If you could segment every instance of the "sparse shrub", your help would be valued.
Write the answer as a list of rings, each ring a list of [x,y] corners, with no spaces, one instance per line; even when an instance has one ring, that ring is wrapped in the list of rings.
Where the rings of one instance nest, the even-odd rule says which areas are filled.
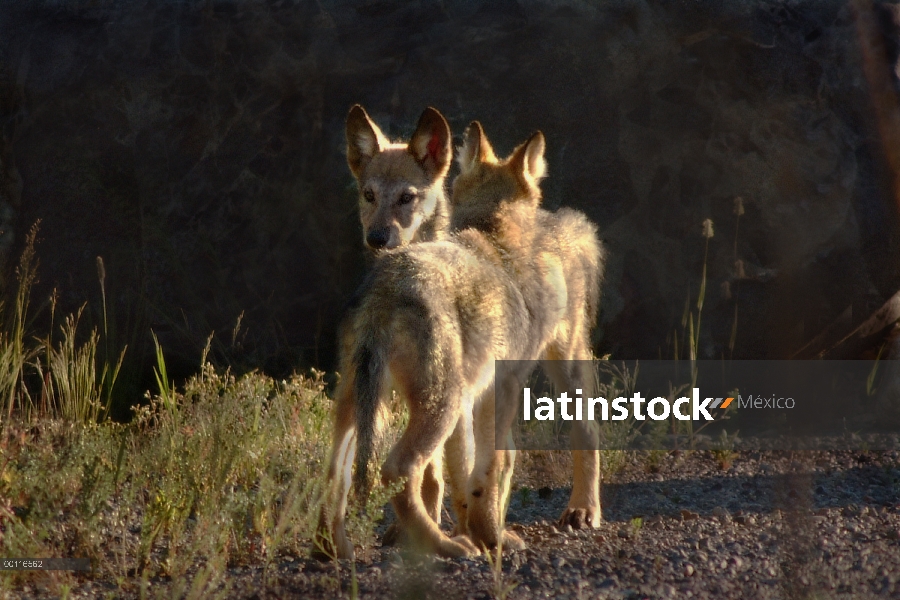
[[[308,553],[322,494],[331,426],[331,402],[326,395],[321,371],[277,382],[256,372],[239,377],[206,365],[166,402],[154,394],[129,425],[48,420],[18,430],[1,455],[0,498],[11,500],[0,504],[0,556],[87,556],[93,559],[99,576],[126,585],[137,575],[147,582],[152,575],[171,576],[173,592],[201,597],[220,587],[227,565],[270,564],[283,555],[299,556]],[[363,510],[354,510],[350,533],[360,544],[370,544],[380,508],[394,490],[376,488]],[[18,586],[24,578],[55,577],[57,589],[70,583],[68,574],[0,573],[0,588]]]

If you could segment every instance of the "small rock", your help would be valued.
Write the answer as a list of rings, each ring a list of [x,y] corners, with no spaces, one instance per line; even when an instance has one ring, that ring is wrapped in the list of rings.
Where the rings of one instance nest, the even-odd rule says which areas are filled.
[[[553,491],[551,487],[544,486],[538,490],[538,494],[539,498],[543,500],[547,500],[552,497]]]
[[[682,520],[686,521],[698,519],[699,518],[699,514],[686,509],[681,509],[680,513]]]
[[[730,519],[730,513],[724,507],[718,506],[713,509],[712,514],[715,517],[721,522],[723,523]]]
[[[660,597],[665,598],[671,597],[675,597],[676,593],[676,588],[669,584],[664,584],[658,588],[657,592]]]
[[[891,528],[884,534],[887,539],[897,541],[895,540],[900,540],[900,529],[896,528]]]
[[[684,566],[684,576],[686,577],[690,577],[694,574],[695,570],[693,566],[689,564]]]
[[[617,534],[619,538],[628,539],[631,537],[631,531],[627,528],[623,527],[618,530]]]
[[[567,523],[563,528],[563,531],[567,534],[572,534],[574,530],[572,526],[572,525]]]
[[[662,524],[664,522],[664,518],[661,514],[657,514],[650,517],[646,522],[646,526],[654,526]]]

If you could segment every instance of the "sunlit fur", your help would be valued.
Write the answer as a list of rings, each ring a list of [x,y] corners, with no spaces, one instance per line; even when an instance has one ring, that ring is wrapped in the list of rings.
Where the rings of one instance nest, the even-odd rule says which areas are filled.
[[[507,269],[524,295],[534,321],[556,323],[541,355],[545,369],[560,389],[580,389],[589,394],[594,384],[593,374],[583,369],[587,363],[559,362],[591,360],[590,333],[597,319],[600,284],[604,270],[605,252],[597,237],[596,227],[580,212],[563,208],[552,213],[538,207],[540,198],[539,181],[546,176],[543,135],[537,134],[505,160],[498,160],[480,124],[474,122],[467,130],[465,144],[459,153],[460,175],[454,180],[451,200],[452,230],[464,231],[471,227],[519,248],[531,248],[524,256],[509,256]],[[506,505],[514,458],[512,452],[479,452],[469,485],[467,528],[477,545],[489,546],[497,542],[503,509]],[[573,452],[574,473],[572,496],[559,522],[577,527],[597,525],[600,519],[599,473],[599,451],[577,450]],[[576,422],[573,431],[573,446],[577,448],[596,448],[598,433],[593,423]],[[533,206],[534,217],[528,229],[520,227],[520,222],[507,216],[510,207]],[[538,260],[545,270],[536,287],[528,280],[533,270],[522,266],[519,260]],[[517,405],[517,398],[497,398],[498,411],[513,414]],[[493,433],[490,423],[483,423],[484,430]],[[489,439],[490,448],[497,447],[494,438]]]
[[[393,500],[395,510],[411,541],[426,551],[455,557],[496,545],[501,536],[499,507],[508,491],[512,465],[512,453],[495,451],[495,418],[510,423],[517,407],[503,393],[495,404],[490,372],[496,359],[531,361],[572,350],[561,343],[562,338],[582,340],[567,320],[570,298],[567,272],[558,248],[548,251],[541,241],[542,227],[553,221],[539,208],[540,196],[537,184],[543,173],[544,136],[537,133],[502,163],[482,153],[460,176],[456,190],[483,190],[482,200],[469,205],[468,217],[456,222],[462,229],[449,240],[414,244],[383,252],[361,288],[342,335],[341,371],[344,375],[336,394],[337,416],[332,459],[329,469],[330,486],[319,539],[331,540],[339,557],[352,557],[353,549],[343,525],[350,484],[351,467],[358,449],[356,484],[365,490],[376,410],[390,378],[405,400],[410,412],[409,424],[381,469],[386,484],[406,480],[403,489]],[[476,463],[471,469],[458,442],[447,446],[448,473],[472,473],[465,487],[469,510],[465,524],[472,532],[451,538],[441,532],[433,516],[425,473],[450,437],[475,441]],[[582,479],[597,473],[576,470],[576,487],[592,487]],[[521,541],[507,532],[503,542],[521,547]],[[525,378],[532,368],[526,363],[514,377]],[[498,382],[501,389],[511,389],[518,381]],[[466,188],[469,178],[478,178],[483,184]],[[600,507],[584,500],[581,511]],[[490,475],[502,473],[500,486]],[[594,311],[582,302],[582,313]],[[472,135],[463,151],[471,151]],[[598,254],[593,266],[601,265]],[[357,445],[348,442],[356,435]]]
[[[348,115],[346,127],[348,165],[358,184],[360,218],[362,223],[364,243],[371,250],[391,249],[416,241],[429,241],[440,239],[448,229],[448,212],[444,184],[450,166],[452,153],[450,129],[445,119],[432,107],[422,113],[415,131],[408,143],[390,143],[361,106],[355,105]]]

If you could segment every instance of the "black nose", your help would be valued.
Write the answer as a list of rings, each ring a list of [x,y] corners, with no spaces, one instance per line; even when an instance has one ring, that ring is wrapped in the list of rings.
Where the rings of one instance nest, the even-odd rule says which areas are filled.
[[[390,237],[390,228],[381,228],[369,231],[366,237],[366,242],[369,247],[375,249],[381,249],[387,245]]]

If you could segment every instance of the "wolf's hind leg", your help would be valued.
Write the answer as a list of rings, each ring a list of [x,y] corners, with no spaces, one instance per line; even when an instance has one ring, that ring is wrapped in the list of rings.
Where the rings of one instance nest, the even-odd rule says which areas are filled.
[[[321,506],[313,554],[317,558],[328,560],[334,556],[343,559],[353,558],[354,548],[345,530],[345,518],[352,475],[352,468],[356,452],[356,418],[354,384],[352,376],[344,379],[338,389],[336,395],[335,412],[336,416],[332,451],[327,476],[326,495]]]
[[[505,547],[520,550],[525,548],[525,544],[518,536],[502,527],[505,521],[505,512],[508,506],[515,457],[510,428],[517,411],[514,390],[515,376],[500,384],[501,396],[495,399],[493,389],[489,388],[476,409],[475,424],[476,458],[468,486],[468,523],[473,542],[481,548],[493,549],[502,541]],[[497,436],[504,440],[505,449],[497,450]],[[522,370],[527,374],[533,367],[529,366]]]
[[[422,497],[427,511],[434,521],[440,526],[443,505],[444,485],[440,452],[435,455],[437,460],[430,462],[425,469],[422,484]],[[399,521],[395,521],[388,526],[382,539],[382,546],[392,546],[406,543],[406,537]]]
[[[445,445],[445,456],[446,468],[450,482],[451,501],[456,522],[453,532],[454,536],[468,534],[467,514],[467,487],[474,457],[474,439],[472,429],[473,424],[471,410],[464,408],[453,432]]]
[[[599,488],[600,476],[599,432],[596,421],[585,420],[573,422],[571,441],[573,461],[573,482],[572,491],[568,505],[559,520],[560,526],[570,525],[575,529],[596,527],[601,519],[601,509]],[[595,396],[595,378],[589,352],[585,349],[573,352],[575,359],[563,361],[557,357],[566,355],[552,345],[547,352],[547,358],[551,361],[544,364],[545,368],[556,386],[561,390],[568,390],[571,395],[578,389],[582,390],[581,398]]]
[[[451,539],[441,531],[435,520],[431,518],[422,496],[422,484],[426,467],[442,449],[444,444],[452,433],[458,419],[460,395],[451,382],[438,386],[418,382],[416,376],[401,377],[395,372],[399,384],[403,386],[409,407],[410,419],[406,429],[390,454],[382,470],[382,476],[385,484],[392,484],[405,479],[403,488],[392,500],[394,509],[403,528],[412,543],[427,552],[433,552],[446,557],[457,557],[475,554],[479,551],[466,536],[461,536]]]
[[[436,524],[440,526],[441,520],[441,514],[443,506],[444,484],[442,462],[442,454],[439,450],[433,456],[431,461],[427,464],[423,474],[422,491],[422,496],[424,504],[429,515]]]

